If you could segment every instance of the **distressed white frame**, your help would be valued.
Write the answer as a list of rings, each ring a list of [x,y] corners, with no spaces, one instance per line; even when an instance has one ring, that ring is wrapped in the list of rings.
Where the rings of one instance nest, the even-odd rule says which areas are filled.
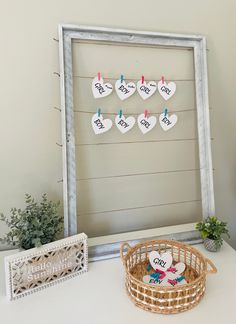
[[[64,212],[65,236],[72,235],[77,233],[76,190],[76,176],[75,143],[73,105],[72,44],[72,40],[98,42],[98,41],[105,42],[128,44],[134,44],[144,46],[149,46],[168,47],[172,48],[179,47],[193,49],[194,54],[195,84],[197,113],[198,131],[201,187],[202,209],[203,218],[214,214],[215,210],[214,201],[213,178],[211,148],[208,91],[207,64],[206,51],[206,37],[199,35],[187,35],[151,32],[96,27],[67,25],[59,25],[59,31],[60,65],[62,124],[63,150],[63,170],[64,204]],[[108,256],[116,256],[119,244],[109,243],[106,239],[98,243],[94,243],[91,254],[92,258],[102,258]],[[191,229],[183,234],[175,235],[175,238],[196,241],[197,235],[192,225]],[[119,243],[119,235],[115,240]],[[169,235],[172,235],[170,226]]]

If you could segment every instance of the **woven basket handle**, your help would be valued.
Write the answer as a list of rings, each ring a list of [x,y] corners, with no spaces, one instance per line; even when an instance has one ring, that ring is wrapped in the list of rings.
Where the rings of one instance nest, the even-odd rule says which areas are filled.
[[[205,259],[207,264],[206,274],[212,274],[217,273],[217,269],[213,263],[212,262],[212,261],[207,258]],[[210,267],[209,271],[208,269],[208,264]]]
[[[127,242],[123,242],[121,245],[120,250],[120,256],[123,262],[124,262],[124,256],[125,258],[124,251],[125,250],[127,250],[127,253],[131,248],[131,247]]]

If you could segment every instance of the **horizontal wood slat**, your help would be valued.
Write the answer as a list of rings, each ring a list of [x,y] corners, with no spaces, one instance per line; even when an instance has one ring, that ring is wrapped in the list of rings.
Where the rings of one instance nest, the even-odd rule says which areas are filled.
[[[194,141],[165,142],[161,142],[118,144],[116,145],[110,144],[102,146],[98,145],[92,146],[78,146],[76,151],[77,169],[77,179],[81,179],[107,177],[129,175],[143,173],[149,173],[186,170],[195,169],[199,168],[198,149],[198,142]]]
[[[190,50],[183,50],[164,48],[138,47],[132,47],[111,45],[88,44],[73,43],[73,75],[77,76],[79,75],[94,76],[99,71],[105,76],[116,78],[121,74],[129,74],[125,77],[134,78],[140,78],[141,74],[144,74],[147,80],[161,78],[162,75],[169,79],[193,79],[194,75],[193,52]]]
[[[156,228],[166,226],[168,226],[200,221],[202,216],[201,213],[201,201],[191,201],[193,202],[188,202],[170,205],[150,207],[132,210],[115,211],[106,213],[82,215],[78,216],[78,230],[86,233],[90,237],[106,235],[109,233],[113,234],[146,229]]]
[[[200,199],[200,182],[199,171],[187,171],[189,172],[167,173],[148,175],[100,179],[77,181],[77,198],[78,214],[83,214],[100,212],[123,209],[142,207],[154,205],[173,203],[181,201],[198,200]]]

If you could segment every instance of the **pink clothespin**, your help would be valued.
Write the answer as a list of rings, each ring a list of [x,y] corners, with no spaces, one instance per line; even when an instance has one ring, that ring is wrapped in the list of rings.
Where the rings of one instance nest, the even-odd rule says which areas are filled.
[[[164,76],[161,77],[162,84],[164,84]]]
[[[144,76],[142,74],[141,81],[143,85],[144,82]]]
[[[98,81],[100,81],[101,75],[99,71],[97,77],[98,77]]]
[[[147,118],[148,111],[146,109],[144,112],[144,117]]]

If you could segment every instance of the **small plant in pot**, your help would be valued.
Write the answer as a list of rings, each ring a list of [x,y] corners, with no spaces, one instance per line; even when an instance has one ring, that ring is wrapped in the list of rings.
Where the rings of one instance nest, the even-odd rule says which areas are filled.
[[[24,210],[13,208],[11,210],[11,214],[9,218],[2,214],[0,214],[0,220],[5,222],[10,229],[3,239],[0,239],[2,242],[23,249],[28,249],[41,246],[41,245],[49,243],[56,240],[59,234],[61,233],[63,225],[63,218],[60,216],[58,211],[60,202],[55,203],[51,201],[48,201],[46,193],[42,195],[42,199],[40,202],[36,202],[28,193],[25,196],[26,207]]]
[[[206,249],[212,252],[214,252],[218,251],[221,247],[223,243],[222,234],[226,234],[230,238],[229,233],[227,227],[227,223],[219,220],[217,217],[212,217],[208,216],[207,219],[201,222],[197,223],[196,228],[201,233],[201,237],[202,237],[204,241],[204,245]]]

